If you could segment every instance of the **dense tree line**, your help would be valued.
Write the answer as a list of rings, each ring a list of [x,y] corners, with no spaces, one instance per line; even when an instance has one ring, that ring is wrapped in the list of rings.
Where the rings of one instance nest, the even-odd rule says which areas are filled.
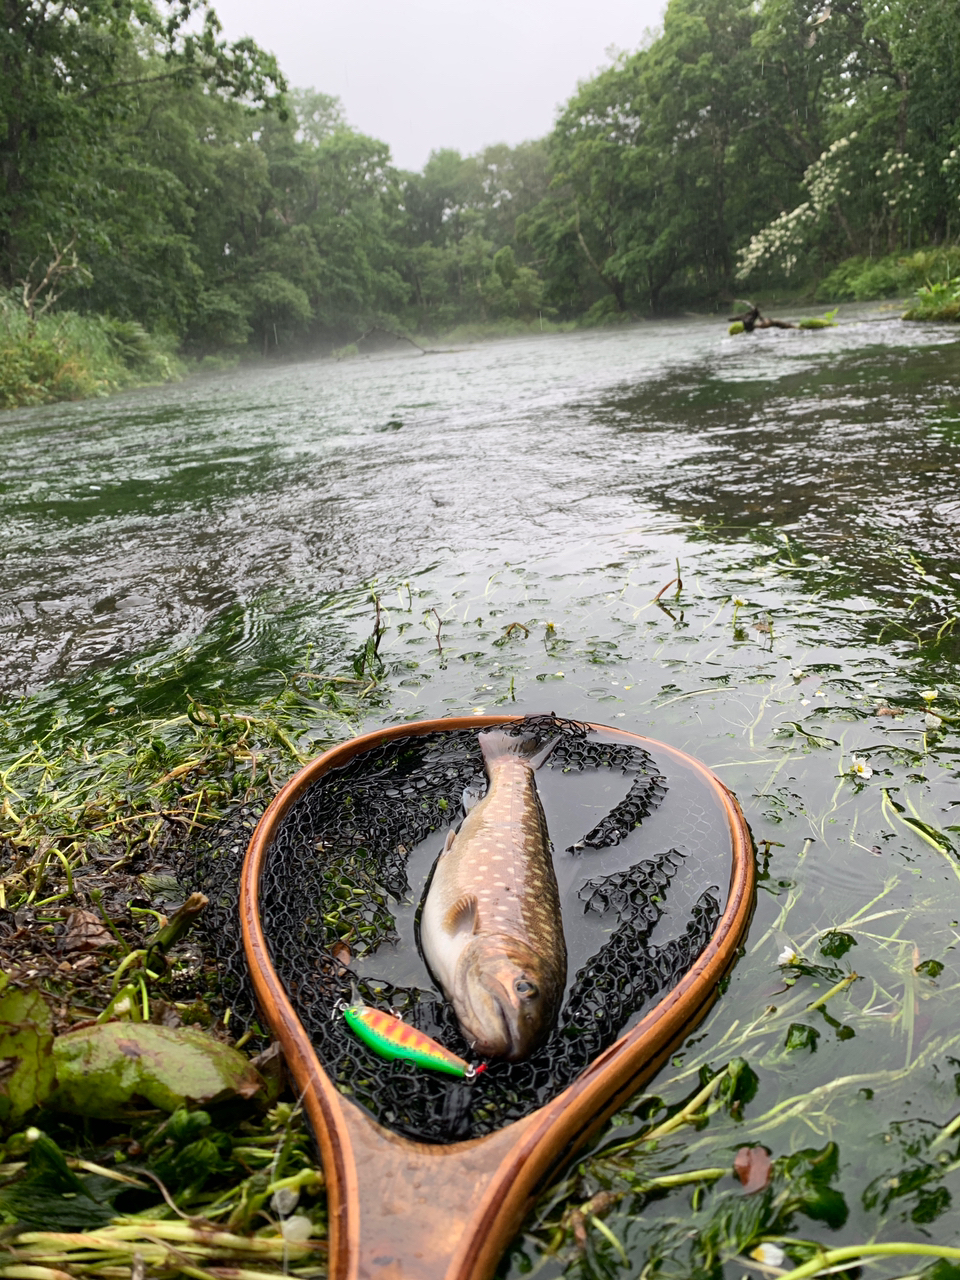
[[[820,277],[843,258],[873,256],[952,239],[960,228],[960,5],[948,0],[670,0],[661,32],[578,88],[547,138],[516,147],[494,146],[473,157],[439,150],[419,174],[397,170],[385,144],[351,129],[336,100],[314,91],[290,91],[274,61],[249,41],[226,43],[213,12],[197,0],[4,0],[0,73],[0,283],[32,308],[59,293],[59,305],[141,323],[199,352],[252,344],[265,353],[306,344],[348,342],[375,325],[436,332],[464,322],[647,313],[726,297],[749,286]]]

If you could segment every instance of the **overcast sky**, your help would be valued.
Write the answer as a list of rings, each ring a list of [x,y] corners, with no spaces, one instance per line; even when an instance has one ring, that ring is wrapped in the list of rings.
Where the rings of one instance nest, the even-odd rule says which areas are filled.
[[[317,89],[340,97],[351,125],[390,144],[395,163],[404,168],[420,170],[432,150],[450,146],[468,154],[499,141],[513,144],[545,134],[552,126],[556,110],[575,90],[577,83],[608,63],[608,48],[633,50],[642,42],[645,29],[660,24],[666,0],[482,0],[335,0],[213,0],[228,39],[249,35],[275,55],[292,86]]]

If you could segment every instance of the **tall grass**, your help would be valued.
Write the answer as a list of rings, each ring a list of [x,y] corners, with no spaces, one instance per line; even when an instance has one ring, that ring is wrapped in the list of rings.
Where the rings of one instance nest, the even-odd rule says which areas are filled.
[[[148,333],[138,322],[64,312],[39,316],[32,325],[15,294],[0,295],[0,409],[103,396],[126,387],[171,381],[182,375],[183,367],[175,353],[175,340]]]

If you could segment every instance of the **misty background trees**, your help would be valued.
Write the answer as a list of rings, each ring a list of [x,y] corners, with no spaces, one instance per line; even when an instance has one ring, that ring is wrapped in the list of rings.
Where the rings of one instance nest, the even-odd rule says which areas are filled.
[[[670,0],[661,32],[577,88],[547,138],[464,156],[453,150],[435,151],[420,174],[396,169],[386,145],[351,128],[338,101],[318,91],[289,89],[273,60],[249,41],[223,42],[214,12],[193,0],[155,7],[142,0],[5,0],[0,67],[0,287],[18,302],[37,287],[58,252],[57,305],[170,335],[194,354],[251,346],[266,355],[352,341],[375,325],[436,334],[462,323],[617,317],[726,303],[750,289],[844,279],[886,256],[951,241],[960,229],[960,5],[945,0]]]

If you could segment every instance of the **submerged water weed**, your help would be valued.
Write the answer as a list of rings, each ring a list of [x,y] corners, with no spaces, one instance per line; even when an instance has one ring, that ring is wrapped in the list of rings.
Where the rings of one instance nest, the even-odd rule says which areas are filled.
[[[955,963],[956,924],[958,753],[953,737],[932,749],[926,724],[931,663],[900,664],[893,650],[849,643],[843,652],[820,645],[806,625],[810,604],[784,601],[781,577],[778,615],[785,619],[773,655],[763,655],[764,636],[724,644],[718,635],[730,608],[704,589],[668,618],[644,601],[627,574],[619,592],[577,597],[575,582],[562,609],[551,599],[551,615],[564,614],[546,635],[535,597],[543,587],[527,573],[461,596],[445,611],[445,673],[420,660],[416,686],[428,691],[437,679],[468,697],[484,685],[494,705],[553,669],[551,647],[562,637],[567,681],[551,688],[556,709],[571,712],[585,694],[609,705],[597,714],[616,725],[617,707],[628,707],[629,724],[697,752],[733,785],[763,846],[759,903],[746,955],[730,979],[728,997],[678,1054],[657,1087],[660,1097],[681,1097],[692,1076],[733,1054],[748,1061],[758,1081],[756,1096],[730,1112],[716,1109],[671,1134],[632,1143],[615,1175],[601,1163],[581,1165],[582,1183],[566,1182],[548,1196],[503,1272],[611,1274],[628,1258],[663,1275],[720,1277],[749,1271],[766,1245],[800,1267],[822,1254],[841,1262],[859,1256],[853,1243],[833,1252],[829,1239],[841,1230],[873,1257],[908,1257],[911,1241],[928,1250],[923,1231],[948,1240],[956,1223],[957,1138],[951,1128],[958,1105],[950,1063],[960,1052],[953,1009],[960,983]],[[922,1109],[930,1133],[953,1145],[925,1176],[922,1204],[889,1161],[889,1119]],[[780,1183],[770,1196],[748,1197],[733,1181],[733,1153],[750,1142],[769,1147]],[[509,651],[477,652],[492,614],[521,620],[529,633]],[[868,1192],[885,1162],[887,1180],[900,1178],[907,1214]],[[616,1181],[648,1169],[648,1159],[657,1161],[647,1199]],[[832,1173],[811,1191],[796,1187],[805,1160]],[[604,681],[593,670],[597,630],[606,641]],[[646,661],[630,661],[630,633],[646,635]],[[722,705],[724,732],[700,713],[713,702]],[[948,718],[957,712],[956,690],[936,695]],[[616,1122],[632,1127],[650,1100],[641,1100]],[[474,685],[455,661],[469,645]],[[775,576],[763,584],[764,600],[773,603]],[[740,611],[758,608],[741,595]]]

